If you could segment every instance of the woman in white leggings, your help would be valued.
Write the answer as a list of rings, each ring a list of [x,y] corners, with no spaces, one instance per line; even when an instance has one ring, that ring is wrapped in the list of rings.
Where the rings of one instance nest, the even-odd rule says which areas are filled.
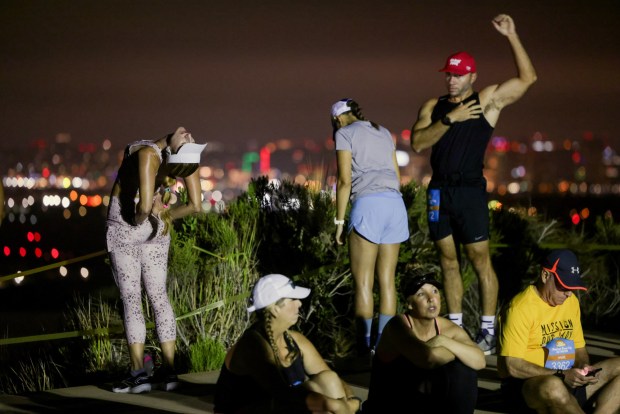
[[[168,251],[170,243],[169,229],[172,221],[201,211],[201,190],[198,170],[201,152],[207,144],[195,144],[191,135],[184,127],[178,127],[175,132],[153,141],[138,141],[128,145],[111,194],[106,227],[106,242],[115,281],[119,288],[123,307],[124,326],[129,347],[131,369],[128,378],[113,386],[113,392],[138,393],[150,391],[153,384],[162,384],[165,390],[172,390],[179,384],[174,369],[176,322],[174,313],[168,298],[166,286]],[[146,330],[142,307],[142,283],[154,312],[156,329],[162,350],[163,368],[154,379],[148,376],[144,368],[144,354]],[[168,205],[170,192],[159,193],[155,190],[164,186],[170,177],[183,179],[188,196],[186,204]]]

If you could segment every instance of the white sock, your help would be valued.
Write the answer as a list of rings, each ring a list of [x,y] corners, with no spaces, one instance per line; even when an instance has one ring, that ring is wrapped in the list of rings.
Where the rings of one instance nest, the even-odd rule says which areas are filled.
[[[482,316],[481,317],[481,322],[480,326],[481,330],[486,329],[491,335],[495,335],[495,319],[496,319],[495,315],[487,316],[488,315],[484,315]]]
[[[451,321],[461,327],[463,327],[463,313],[449,313],[448,316],[450,321]]]

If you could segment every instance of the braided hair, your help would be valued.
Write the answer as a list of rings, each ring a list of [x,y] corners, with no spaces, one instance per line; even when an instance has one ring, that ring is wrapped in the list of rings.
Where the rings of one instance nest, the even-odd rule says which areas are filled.
[[[278,366],[282,367],[282,363],[280,359],[279,352],[273,333],[272,326],[272,320],[274,317],[272,313],[268,311],[268,307],[256,311],[256,315],[262,328],[266,334],[269,343]],[[286,362],[291,362],[296,359],[300,352],[300,350],[288,331],[284,331],[284,336],[286,344],[289,351],[286,357]],[[281,306],[285,299],[281,298],[271,306]]]

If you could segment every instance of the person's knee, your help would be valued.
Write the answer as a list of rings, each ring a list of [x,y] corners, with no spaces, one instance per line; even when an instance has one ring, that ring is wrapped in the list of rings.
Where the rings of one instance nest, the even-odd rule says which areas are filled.
[[[620,357],[615,357],[607,360],[603,363],[605,367],[606,374],[610,380],[611,380],[617,377],[620,377]]]
[[[479,271],[486,271],[492,268],[489,251],[485,249],[476,249],[468,251],[468,258],[474,268]]]
[[[440,263],[444,277],[449,277],[453,276],[456,277],[460,277],[460,266],[458,260],[449,258],[441,257]]]
[[[537,391],[538,400],[546,405],[562,406],[568,404],[572,396],[559,378],[550,375],[547,380],[543,381],[538,384],[538,393]],[[528,397],[528,393],[524,393],[526,398]]]
[[[374,284],[372,279],[367,277],[356,277],[354,285],[355,287],[355,291],[356,295],[368,296],[372,296],[372,292]]]
[[[460,383],[464,385],[467,384],[477,384],[477,371],[464,364],[458,359],[450,363],[448,371],[450,377],[456,379]]]

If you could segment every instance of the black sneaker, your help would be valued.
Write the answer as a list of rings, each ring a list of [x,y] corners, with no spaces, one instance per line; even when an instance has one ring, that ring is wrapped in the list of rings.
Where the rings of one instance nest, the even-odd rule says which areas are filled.
[[[136,376],[130,376],[126,379],[120,382],[113,385],[112,391],[116,393],[127,393],[136,394],[148,392],[152,389],[151,379],[146,373],[142,373]]]
[[[180,384],[177,375],[174,371],[170,370],[162,369],[157,370],[152,378],[152,381],[157,389],[165,391],[172,391],[178,388]]]

